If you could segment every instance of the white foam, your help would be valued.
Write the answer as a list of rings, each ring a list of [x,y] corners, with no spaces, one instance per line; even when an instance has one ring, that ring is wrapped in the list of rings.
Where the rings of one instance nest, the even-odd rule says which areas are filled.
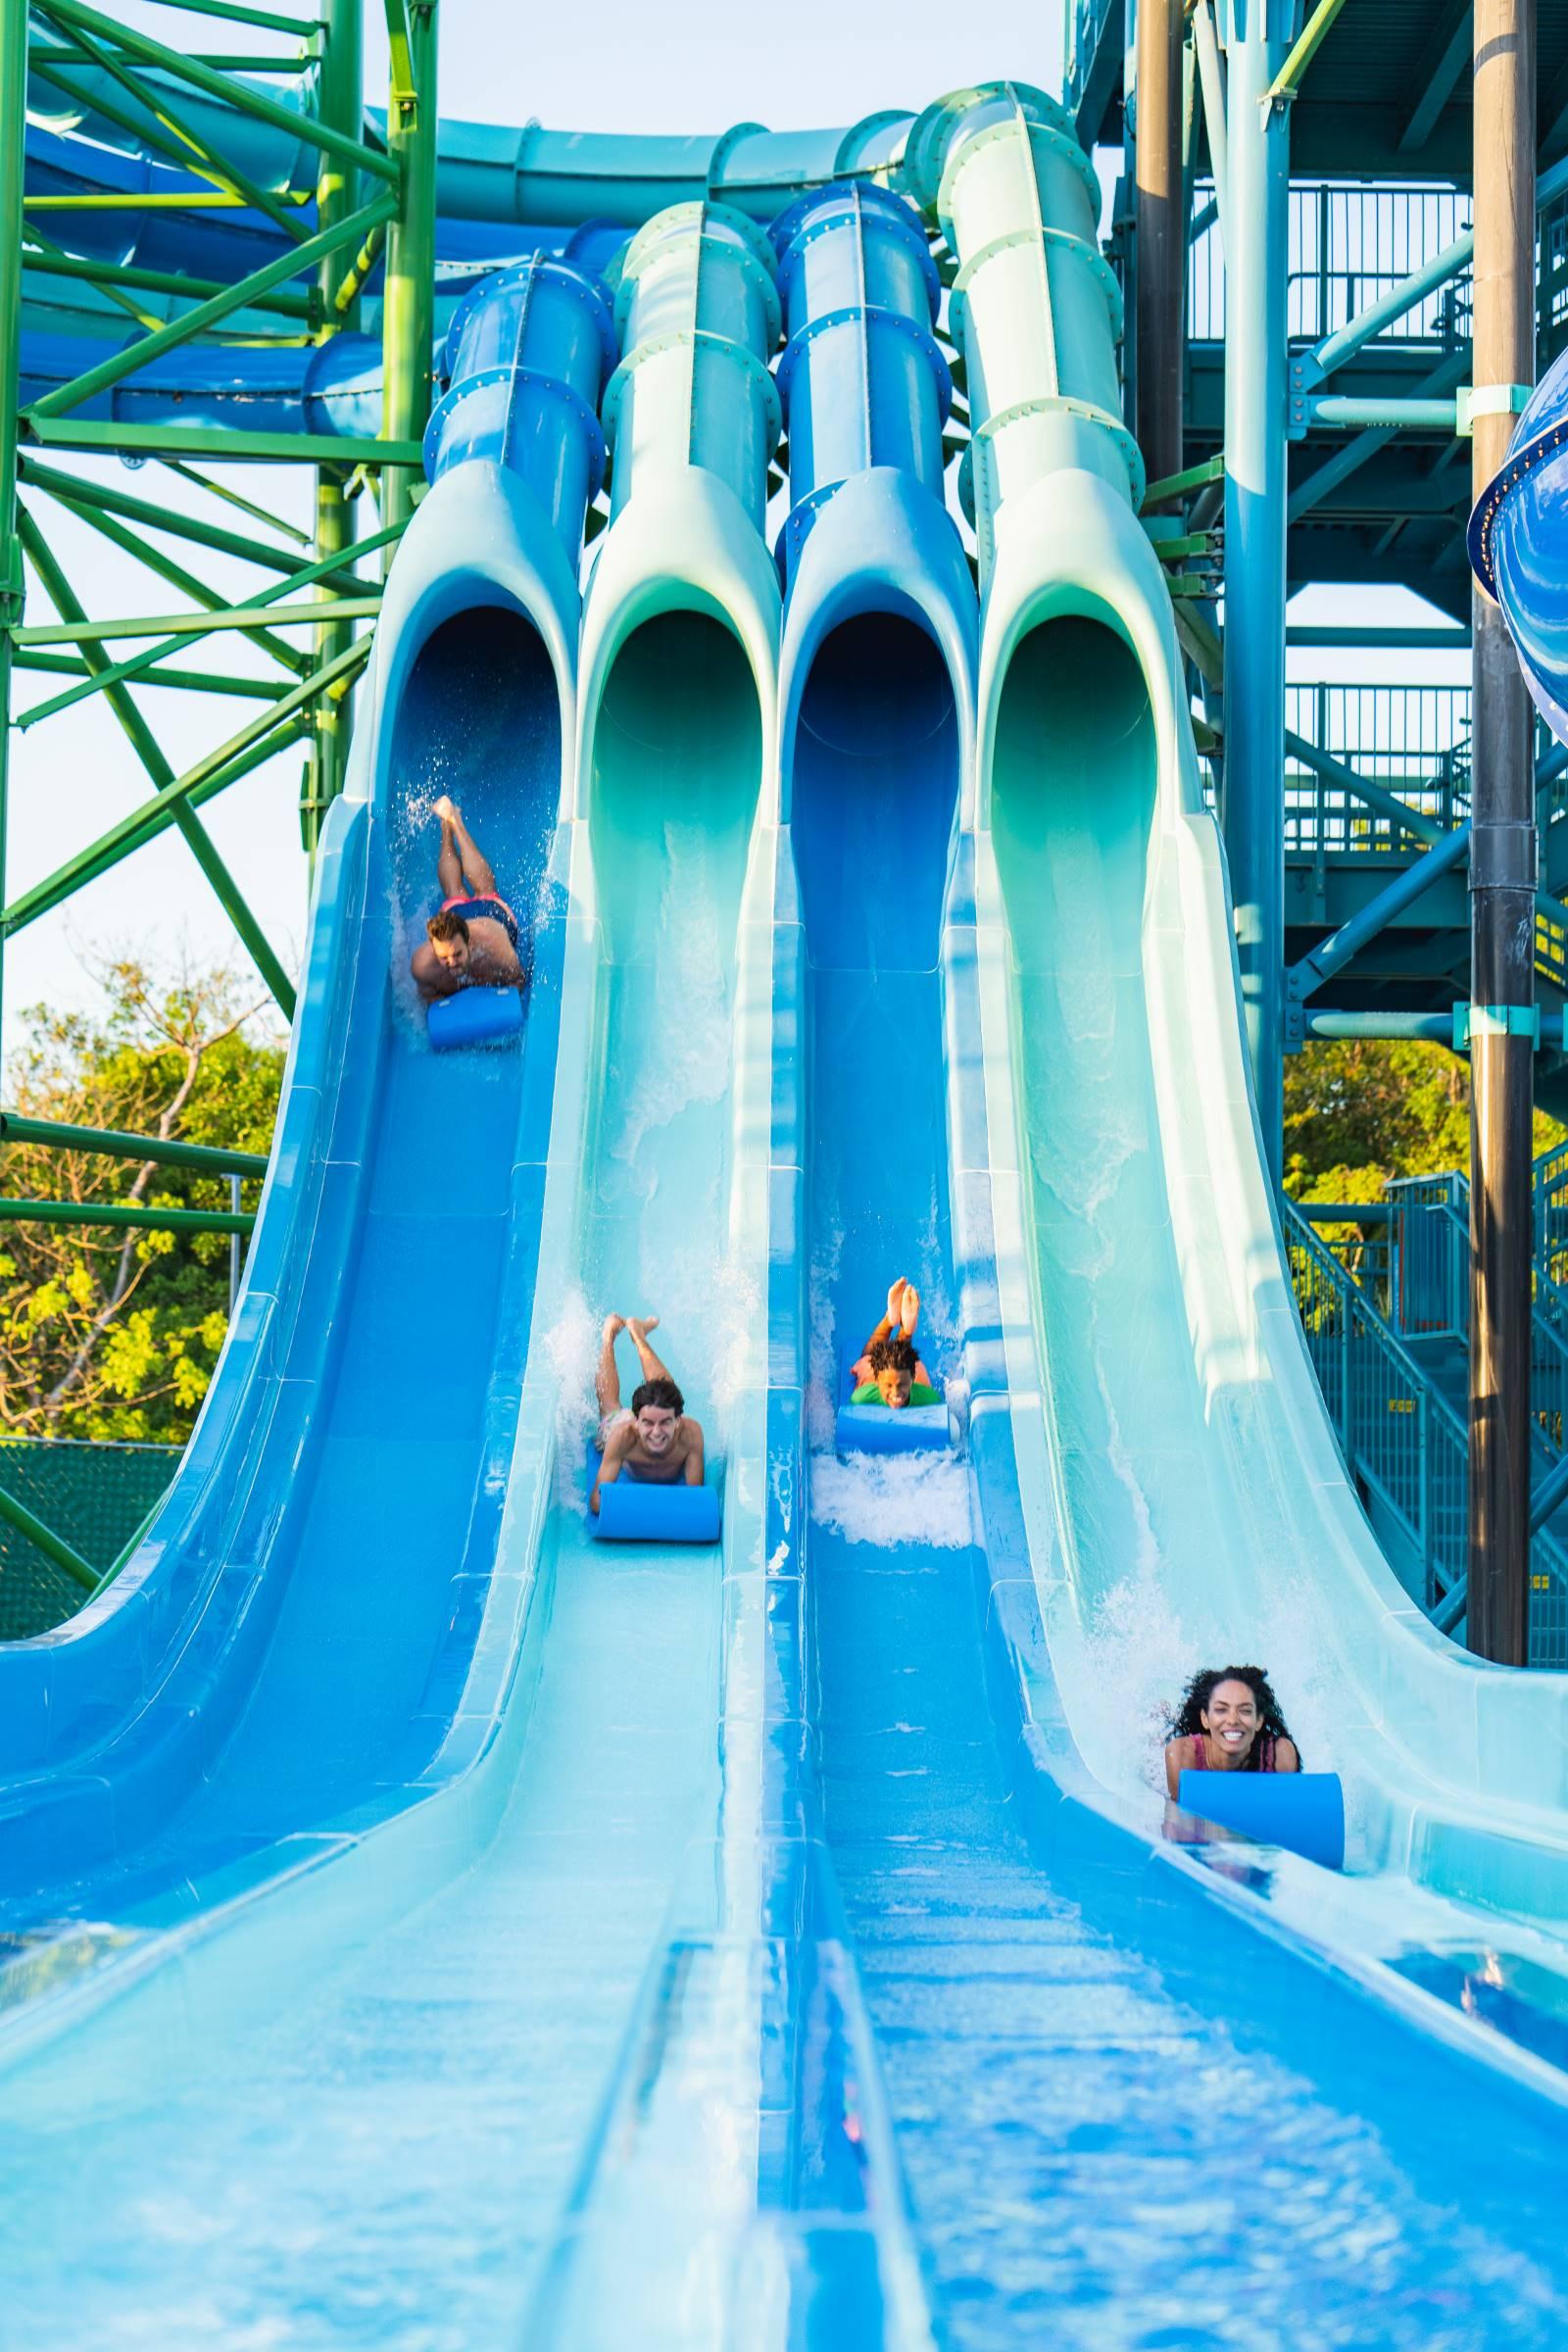
[[[865,1455],[844,1461],[823,1452],[813,1456],[810,1465],[810,1514],[813,1521],[855,1544],[889,1548],[911,1544],[942,1549],[962,1549],[977,1540],[968,1465],[949,1455]]]

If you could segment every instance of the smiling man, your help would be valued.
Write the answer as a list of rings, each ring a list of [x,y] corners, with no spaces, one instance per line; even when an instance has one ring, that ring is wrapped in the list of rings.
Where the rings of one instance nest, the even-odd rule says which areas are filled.
[[[511,907],[499,897],[493,868],[477,848],[451,799],[443,794],[431,808],[442,828],[437,873],[444,900],[439,912],[426,923],[426,937],[412,956],[412,972],[425,999],[452,995],[467,985],[509,986],[520,983],[524,976],[518,954],[518,924]]]
[[[701,1424],[685,1415],[683,1395],[649,1342],[648,1334],[657,1327],[659,1317],[629,1318],[612,1313],[605,1322],[596,1384],[600,1420],[598,1444],[604,1459],[590,1495],[590,1509],[598,1514],[602,1487],[615,1483],[623,1474],[640,1482],[700,1487],[704,1477],[704,1435]],[[615,1347],[622,1330],[630,1334],[644,1378],[633,1394],[629,1409],[622,1405]]]

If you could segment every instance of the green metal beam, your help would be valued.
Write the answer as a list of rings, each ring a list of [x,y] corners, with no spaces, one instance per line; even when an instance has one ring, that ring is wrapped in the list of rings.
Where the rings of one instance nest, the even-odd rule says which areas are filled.
[[[1317,4],[1272,83],[1264,94],[1263,104],[1266,109],[1289,103],[1297,97],[1305,73],[1345,5],[1347,0],[1317,0]]]
[[[176,690],[236,699],[276,701],[287,688],[278,680],[160,666],[147,670],[144,681],[152,688]],[[19,648],[12,656],[15,670],[77,679],[90,679],[100,691],[105,679],[86,660]],[[41,704],[14,714],[13,723],[21,732],[47,713]]]
[[[59,416],[246,306],[253,292],[266,293],[345,245],[357,244],[395,209],[395,199],[385,194],[370,205],[316,234],[165,326],[114,354],[62,386],[57,386],[30,404],[25,414],[31,419]]]
[[[176,804],[174,821],[287,1019],[292,1020],[295,999],[291,982],[215,844],[193,809]],[[122,686],[108,689],[109,705],[158,793],[167,794],[174,787],[174,772],[136,705]],[[53,604],[64,619],[80,616],[83,612],[56,558],[30,515],[23,510],[18,516],[24,548]],[[83,658],[107,665],[105,657],[91,651]]]
[[[181,1234],[253,1232],[255,1213],[191,1209],[115,1202],[43,1201],[0,1197],[0,1226],[10,1223],[144,1229]]]
[[[100,1580],[98,1571],[5,1488],[0,1487],[0,1516],[20,1533],[55,1565],[90,1593],[96,1591]]]
[[[411,90],[400,95],[395,87],[387,121],[388,149],[400,174],[402,205],[388,231],[382,295],[383,385],[382,432],[389,441],[420,440],[430,412],[434,297],[437,140],[437,18],[434,0],[394,0],[407,31],[411,69]],[[383,517],[407,520],[414,508],[413,478],[394,475],[382,487]]]
[[[100,89],[94,93],[93,109],[131,134],[139,143],[179,167],[209,180],[273,220],[291,243],[303,237],[302,226],[285,206],[233,166],[225,165],[165,95],[150,96],[127,67],[83,29],[75,34],[85,61],[101,71],[129,96],[141,113],[128,112],[110,101]],[[72,101],[75,97],[68,80],[46,67],[38,67],[35,55],[29,60],[45,79]]]
[[[237,1174],[244,1178],[261,1178],[267,1173],[268,1155],[164,1138],[139,1136],[121,1131],[79,1127],[67,1122],[36,1119],[16,1112],[0,1111],[0,1147],[29,1145],[109,1156],[133,1162],[174,1166],[208,1174]]]
[[[73,418],[39,417],[28,412],[23,437],[42,446],[130,457],[181,457],[231,463],[337,464],[348,469],[358,466],[422,469],[422,447],[418,440],[391,440],[350,436],[275,433],[235,428],[173,427]]]
[[[110,264],[97,259],[52,250],[47,253],[24,250],[23,260],[25,270],[43,275],[85,280],[110,293],[118,289],[166,294],[187,299],[221,292],[220,281],[123,264]],[[314,306],[308,296],[275,291],[254,303],[251,307],[304,322],[310,319]],[[29,228],[28,235],[39,233]]]
[[[22,246],[24,183],[27,13],[26,0],[0,0],[0,903],[4,900],[8,805],[12,643],[9,630],[23,616],[24,586],[23,555],[16,528],[17,491],[17,452],[14,422],[18,405],[21,342],[21,269],[16,259]]]
[[[1182,472],[1162,478],[1148,486],[1143,497],[1140,512],[1148,513],[1153,507],[1167,503],[1223,478],[1224,468],[1224,453],[1218,452],[1207,460]]]
[[[198,62],[225,74],[263,74],[293,78],[312,70],[311,58],[289,59],[274,54],[251,53],[214,53],[196,52]],[[50,47],[44,43],[33,43],[29,49],[29,63],[35,67],[44,65],[64,67],[78,66],[83,62],[81,50],[75,48]],[[136,63],[130,52],[116,52],[120,63]]]
[[[168,637],[145,652],[124,659],[103,672],[89,684],[78,687],[34,708],[18,723],[32,724],[111,685],[146,674],[165,658],[199,640],[204,631],[193,637],[183,632]],[[318,563],[305,566],[254,600],[255,608],[270,612],[295,590],[314,584],[321,577],[326,564]],[[344,549],[338,563],[347,563],[377,551],[400,536],[400,525],[391,525]]]
[[[339,701],[327,696],[314,706],[314,733],[301,783],[300,820],[302,843],[313,865],[327,806],[342,792],[346,777],[352,707],[347,695]],[[316,92],[321,119],[339,129],[352,129],[363,118],[362,0],[325,0],[322,60]],[[336,257],[322,260],[317,285],[323,313],[322,341],[359,323],[358,293],[383,223],[361,246],[349,272],[341,274]],[[316,483],[316,551],[318,563],[340,559],[353,534],[352,507],[338,468],[318,467]],[[358,181],[352,168],[331,156],[323,157],[317,184],[317,218],[323,225],[349,216],[358,202]],[[315,635],[315,656],[318,663],[335,660],[351,641],[351,627],[331,607]]]
[[[82,506],[72,509],[83,523],[173,586],[182,589],[204,611],[221,614],[233,609],[228,595],[196,576],[165,551],[153,546],[137,532],[101,510]],[[251,642],[291,674],[302,675],[307,664],[303,655],[266,628],[247,623],[246,632]]]
[[[352,136],[347,138],[309,117],[284,106],[240,82],[235,82],[143,33],[108,18],[77,0],[48,0],[48,14],[55,23],[100,34],[138,56],[144,64],[157,67],[214,98],[303,142],[342,155],[395,186],[399,176],[397,164]]]
[[[240,765],[241,756],[253,750],[261,754],[254,765],[270,755],[262,748],[316,698],[354,674],[368,656],[371,639],[361,637],[345,656],[289,691],[273,709],[260,715],[178,777],[166,790],[127,814],[86,848],[6,908],[0,922],[5,936],[14,935],[135,849],[144,846],[173,822],[178,807],[201,802],[247,770]]]
[[[287,575],[298,569],[299,559],[294,553],[129,494],[110,485],[59,470],[24,453],[19,462],[22,485],[40,489],[74,507],[95,509],[174,535],[210,549]],[[322,585],[352,593],[360,584],[350,570],[326,574]]]
[[[166,470],[224,503],[278,531],[302,548],[310,545],[309,535],[285,517],[275,515],[234,490],[232,486],[213,480],[177,458],[164,455],[155,462]]]
[[[199,808],[279,756],[308,732],[308,722],[297,714],[271,735],[262,740],[189,792],[188,806]],[[29,894],[28,921],[93,882],[164,829],[163,823],[148,823],[140,834],[126,841],[101,842],[70,863],[69,876],[45,906],[37,903],[38,894]],[[0,913],[0,936],[4,935],[6,917]]]
[[[269,606],[259,604],[184,613],[122,616],[105,621],[85,621],[78,625],[55,624],[24,627],[12,632],[18,645],[44,646],[163,635],[201,636],[218,629],[253,630],[261,621],[270,620],[277,625],[299,625],[320,621],[322,613],[319,604]],[[373,593],[337,600],[339,616],[346,619],[372,617],[380,611],[380,596]]]

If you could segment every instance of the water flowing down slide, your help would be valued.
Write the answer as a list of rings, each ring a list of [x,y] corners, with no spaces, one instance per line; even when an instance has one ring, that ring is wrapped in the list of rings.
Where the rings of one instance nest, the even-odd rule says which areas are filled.
[[[860,131],[940,224],[957,270],[945,320],[964,365],[980,596],[945,496],[941,283],[911,203],[860,178],[799,198],[763,232],[762,181],[659,212],[616,259],[612,311],[568,259],[519,267],[468,297],[451,330],[425,497],[393,565],[347,795],[330,815],[279,1141],[236,1326],[185,1466],[131,1566],[59,1635],[0,1654],[0,2032],[5,2339],[425,2343],[1009,2346],[1038,2339],[1228,2345],[1259,2328],[1366,2350],[1568,2335],[1557,2204],[1568,1903],[1563,1678],[1501,1676],[1441,1642],[1393,1583],[1345,1477],[1299,1334],[1250,1105],[1223,857],[1200,794],[1166,588],[1135,514],[1139,457],[1118,416],[1115,287],[1097,252],[1095,177],[1049,99],[998,83]],[[1345,1776],[1352,1830],[1345,1874],[1166,1823],[1152,1713],[1192,1665],[1245,1647],[1272,1669],[1308,1757]],[[720,1543],[601,1542],[587,1512],[601,1322],[644,1312],[706,1435]],[[456,798],[532,942],[520,1041],[437,1054],[406,967],[435,899],[433,799]],[[922,1453],[861,1452],[839,1433],[848,1366],[902,1274],[949,1421]],[[579,607],[583,515],[601,481],[600,392],[613,497]],[[782,420],[790,488],[776,563],[761,534]],[[815,143],[767,155],[786,192],[834,168]],[[548,172],[517,206],[567,217]]]

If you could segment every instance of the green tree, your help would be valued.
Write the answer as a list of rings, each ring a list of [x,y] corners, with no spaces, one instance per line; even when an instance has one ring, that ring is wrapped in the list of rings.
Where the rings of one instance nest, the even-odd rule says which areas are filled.
[[[0,1230],[0,1428],[24,1437],[185,1441],[207,1390],[227,1325],[229,1236],[12,1223]],[[7,1100],[24,1115],[262,1152],[270,1148],[285,1057],[281,1040],[255,1027],[258,1013],[229,970],[160,972],[124,956],[96,970],[107,997],[100,1017],[30,1007],[24,1043],[12,1059]],[[28,1145],[0,1150],[0,1192],[12,1197],[217,1208],[230,1205],[227,1178]],[[261,1182],[246,1180],[241,1205],[255,1209]]]
[[[1287,1192],[1300,1200],[1373,1201],[1392,1178],[1469,1169],[1470,1071],[1468,1061],[1436,1044],[1354,1040],[1315,1043],[1286,1061],[1284,1131]],[[1568,1131],[1539,1109],[1535,1116],[1535,1150],[1538,1153],[1559,1143]]]

